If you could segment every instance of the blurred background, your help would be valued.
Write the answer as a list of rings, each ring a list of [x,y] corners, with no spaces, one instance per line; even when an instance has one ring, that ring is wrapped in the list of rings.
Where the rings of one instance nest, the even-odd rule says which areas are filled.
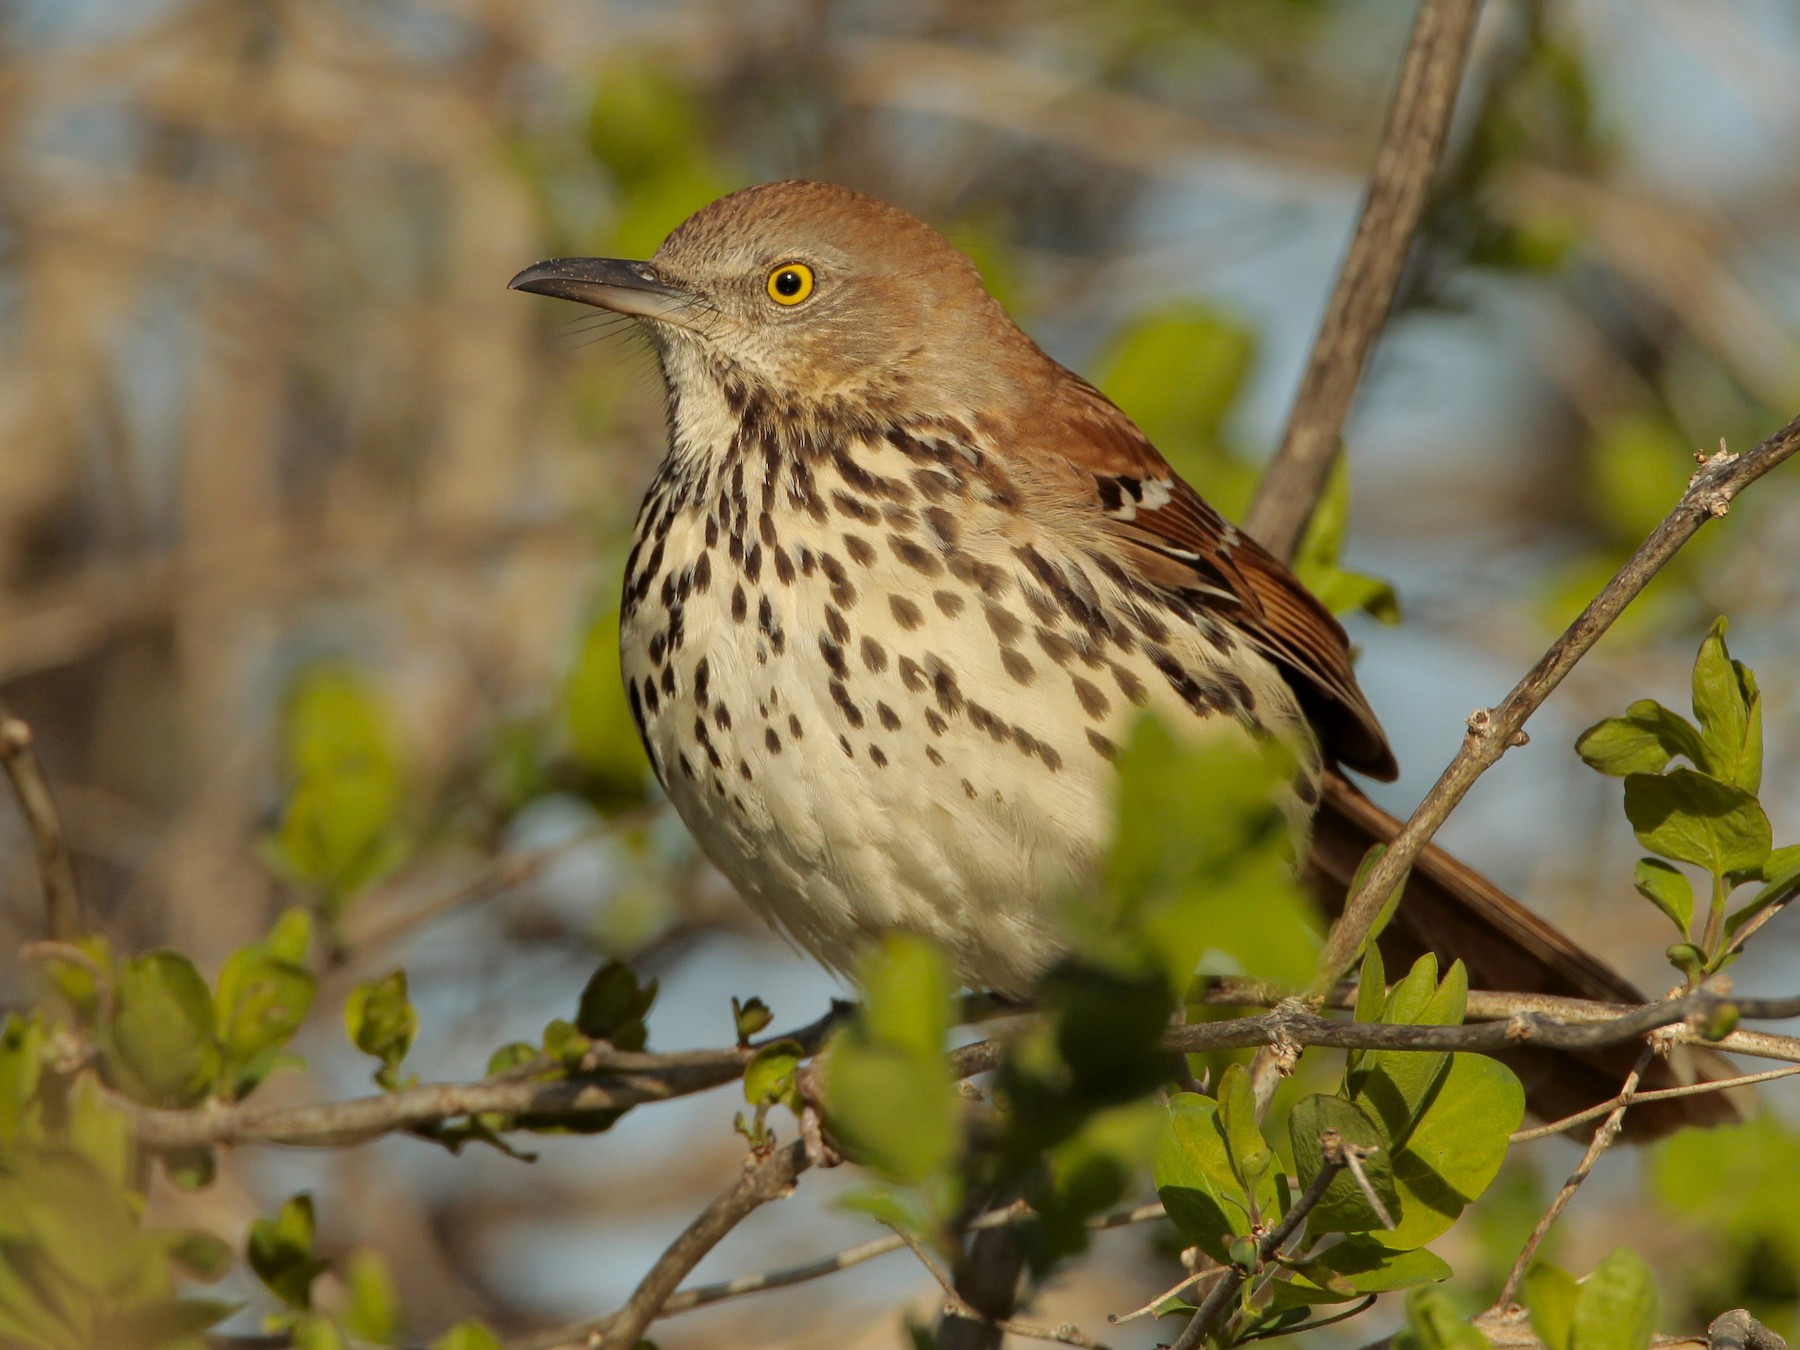
[[[948,230],[1052,355],[1097,380],[1221,508],[1238,513],[1281,424],[1355,213],[1414,7],[1381,0],[906,0],[13,0],[0,6],[0,695],[37,730],[93,917],[125,952],[176,944],[208,970],[298,902],[328,919],[320,1013],[300,1044],[314,1072],[272,1080],[271,1101],[370,1090],[333,1011],[356,982],[403,964],[424,1025],[409,1068],[428,1079],[478,1077],[495,1045],[535,1037],[607,954],[663,981],[649,1033],[658,1050],[729,1043],[731,995],[762,995],[784,1026],[811,1020],[840,987],[752,920],[656,802],[617,690],[613,603],[636,502],[662,450],[662,396],[649,348],[569,306],[505,291],[515,270],[549,255],[646,256],[684,215],[737,185],[786,176],[829,177],[892,199]],[[1786,0],[1489,0],[1434,208],[1350,425],[1348,566],[1393,582],[1403,622],[1351,617],[1365,683],[1406,771],[1378,797],[1404,815],[1454,751],[1469,711],[1495,702],[1677,497],[1698,449],[1745,448],[1800,409],[1800,17]],[[514,1331],[615,1308],[659,1249],[737,1169],[734,1091],[634,1113],[605,1136],[537,1140],[538,1163],[396,1139],[338,1154],[242,1150],[207,1191],[154,1196],[155,1212],[232,1236],[298,1188],[315,1194],[325,1247],[383,1250],[418,1336],[470,1315]],[[1670,983],[1655,913],[1631,898],[1632,841],[1613,782],[1584,768],[1569,747],[1580,728],[1642,696],[1682,706],[1695,645],[1717,613],[1763,685],[1776,842],[1800,835],[1800,479],[1789,466],[1702,534],[1533,723],[1533,743],[1488,775],[1445,833],[1449,844],[1654,990]],[[1744,1302],[1779,1324],[1800,1290],[1800,1221],[1768,1187],[1727,1182],[1800,1162],[1785,1126],[1768,1122],[1736,1141],[1613,1159],[1557,1238],[1580,1270],[1628,1230],[1666,1274],[1666,1324]],[[663,1323],[660,1345],[895,1346],[901,1305],[928,1310],[932,1287],[904,1253],[828,1281]],[[701,1266],[709,1279],[810,1257],[879,1231],[830,1204],[841,1178],[809,1175],[796,1198],[758,1214]],[[1554,1140],[1533,1146],[1443,1248],[1459,1272],[1499,1272],[1571,1159]],[[1174,1280],[1166,1237],[1110,1234],[1038,1318],[1095,1326]],[[28,840],[10,806],[0,812],[0,1000],[26,998],[17,949],[43,927]],[[1799,963],[1781,924],[1737,971],[1741,988],[1791,993]],[[1727,1198],[1696,1203],[1691,1176],[1709,1166]],[[1120,1328],[1115,1345],[1152,1345],[1154,1329]]]

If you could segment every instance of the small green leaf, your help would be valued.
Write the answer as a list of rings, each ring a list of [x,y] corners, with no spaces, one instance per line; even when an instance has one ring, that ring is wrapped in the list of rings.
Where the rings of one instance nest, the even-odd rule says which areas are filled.
[[[744,1092],[746,1100],[753,1106],[768,1106],[786,1104],[797,1112],[801,1107],[798,1089],[798,1078],[803,1048],[797,1040],[785,1039],[760,1047],[747,1064],[744,1076]]]
[[[641,1051],[647,1042],[645,1016],[654,1002],[658,986],[654,979],[640,986],[634,971],[622,962],[609,960],[592,975],[582,991],[574,1023],[577,1029],[591,1039],[605,1041],[620,1050]]]
[[[1572,1350],[1646,1350],[1655,1332],[1659,1309],[1659,1298],[1655,1276],[1643,1259],[1630,1249],[1621,1247],[1609,1254],[1581,1284],[1573,1318]]]
[[[1558,1267],[1540,1263],[1530,1269],[1524,1282],[1524,1296],[1532,1327],[1550,1350],[1573,1350],[1574,1320],[1579,1291],[1574,1277]]]
[[[1656,858],[1641,858],[1635,867],[1635,883],[1638,893],[1651,901],[1674,923],[1684,939],[1691,939],[1695,896],[1688,878],[1668,863]]]
[[[1576,740],[1576,749],[1585,762],[1600,772],[1619,777],[1634,773],[1660,773],[1676,755],[1687,757],[1697,768],[1704,765],[1707,753],[1700,733],[1681,715],[1650,699],[1632,703],[1624,716],[1605,719],[1584,731]]]
[[[1400,1219],[1402,1202],[1394,1183],[1388,1140],[1374,1120],[1358,1106],[1342,1097],[1314,1093],[1296,1103],[1289,1115],[1289,1132],[1300,1185],[1309,1186],[1325,1165],[1320,1140],[1327,1131],[1336,1131],[1345,1144],[1372,1150],[1361,1164],[1364,1175],[1391,1219]],[[1347,1168],[1336,1175],[1308,1216],[1309,1234],[1365,1232],[1385,1226]]]
[[[1387,1146],[1396,1150],[1405,1144],[1415,1123],[1449,1066],[1449,1053],[1424,1051],[1376,1051],[1363,1053],[1345,1079],[1348,1095],[1382,1125]],[[1395,1025],[1459,1025],[1465,1013],[1467,994],[1467,972],[1460,962],[1454,962],[1439,984],[1435,957],[1428,953],[1420,958],[1389,996],[1380,1020]]]
[[[314,1256],[315,1220],[311,1197],[305,1193],[289,1198],[273,1220],[257,1219],[251,1223],[247,1252],[249,1264],[260,1280],[288,1306],[300,1310],[311,1308],[311,1283],[329,1263]]]
[[[115,1010],[111,1031],[112,1064],[132,1095],[157,1106],[187,1106],[201,1100],[216,1077],[220,1060],[216,1039],[213,1001],[206,984],[189,958],[177,951],[154,951],[128,963],[119,975],[115,991]]]
[[[308,972],[276,953],[264,942],[235,951],[222,968],[214,1000],[227,1089],[239,1096],[252,1090],[276,1061],[268,1052],[285,1045],[306,1019],[317,984]]]
[[[400,1087],[398,1070],[417,1033],[417,1016],[408,996],[405,970],[397,969],[380,979],[363,984],[352,993],[346,1007],[346,1025],[351,1040],[360,1050],[382,1061],[374,1077],[378,1084],[392,1092]]]
[[[1761,706],[1754,676],[1746,666],[1730,659],[1725,643],[1726,620],[1717,618],[1699,650],[1693,673],[1693,710],[1702,730],[1704,749],[1700,767],[1721,780],[1755,795],[1760,787],[1762,761]]]
[[[744,1045],[770,1025],[774,1015],[760,997],[753,997],[741,1003],[737,997],[733,996],[731,1002],[734,1024],[739,1045]]]
[[[1261,1131],[1257,1118],[1254,1094],[1247,1069],[1242,1064],[1233,1064],[1224,1072],[1218,1091],[1218,1119],[1224,1135],[1228,1158],[1235,1178],[1246,1194],[1255,1195],[1275,1160]]]
[[[1760,875],[1766,882],[1747,903],[1731,914],[1726,923],[1725,930],[1728,937],[1734,937],[1742,926],[1772,904],[1786,902],[1800,887],[1800,844],[1774,850],[1760,869]]]
[[[1663,774],[1630,773],[1625,780],[1625,811],[1642,845],[1667,858],[1692,863],[1717,875],[1761,866],[1769,855],[1772,841],[1769,821],[1754,794],[1698,771],[1678,768]]]

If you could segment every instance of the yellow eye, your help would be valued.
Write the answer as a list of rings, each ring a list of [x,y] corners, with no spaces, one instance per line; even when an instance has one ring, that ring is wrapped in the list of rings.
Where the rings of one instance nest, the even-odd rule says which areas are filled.
[[[804,263],[789,262],[776,267],[768,276],[766,286],[769,297],[782,306],[793,306],[805,301],[813,292],[815,280],[813,270]]]

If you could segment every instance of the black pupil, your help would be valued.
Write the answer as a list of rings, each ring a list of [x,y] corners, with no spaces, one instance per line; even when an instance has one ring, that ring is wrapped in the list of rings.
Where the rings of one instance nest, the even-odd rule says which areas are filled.
[[[775,289],[781,296],[793,296],[801,290],[803,283],[801,275],[793,269],[787,269],[779,272],[775,280]]]

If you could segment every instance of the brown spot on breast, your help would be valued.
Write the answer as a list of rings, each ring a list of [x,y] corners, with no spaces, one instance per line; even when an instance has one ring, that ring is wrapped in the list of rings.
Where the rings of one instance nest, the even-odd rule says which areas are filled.
[[[955,618],[962,612],[966,602],[962,596],[948,590],[938,590],[933,592],[933,600],[942,613],[949,618]]]
[[[884,752],[876,745],[871,743],[868,749],[870,758],[877,767],[885,767],[888,763],[888,759]]]
[[[927,576],[937,576],[942,570],[942,565],[937,555],[909,537],[896,533],[889,533],[888,539],[891,550],[899,561]]]
[[[925,718],[928,728],[936,735],[942,735],[948,729],[948,724],[945,718],[934,709],[926,708],[925,713]]]
[[[945,761],[941,753],[935,747],[927,745],[925,752],[928,760],[935,766],[942,767]]]
[[[1023,685],[1029,685],[1035,677],[1035,671],[1030,661],[1014,648],[1006,647],[1001,649],[1001,659],[1004,669],[1014,680]]]
[[[897,713],[885,702],[877,702],[877,717],[884,729],[895,731],[901,728],[902,722]]]
[[[942,506],[933,506],[925,511],[925,519],[943,546],[952,548],[959,542],[960,530],[956,520],[952,513]]]
[[[1148,701],[1148,692],[1141,679],[1134,673],[1118,663],[1111,663],[1110,669],[1121,692],[1135,706],[1144,706]]]
[[[832,504],[839,512],[865,524],[876,524],[880,518],[879,514],[872,506],[841,490],[834,490],[831,496]]]
[[[1088,728],[1086,732],[1087,738],[1091,746],[1104,758],[1110,761],[1116,759],[1117,751],[1115,744],[1107,737],[1092,728]]]
[[[833,639],[841,643],[848,640],[850,633],[849,627],[840,611],[829,604],[826,608],[826,620],[827,628]]]
[[[791,585],[796,575],[796,568],[788,552],[780,546],[776,544],[773,553],[776,575],[782,585]]]
[[[865,718],[861,710],[849,697],[842,681],[834,678],[827,686],[834,701],[839,707],[852,728],[859,729],[863,727]]]
[[[797,741],[803,739],[804,731],[801,723],[797,717],[791,713],[788,717],[788,728],[793,738]]]
[[[742,585],[737,583],[734,587],[731,603],[731,613],[733,620],[740,623],[744,621],[748,611],[747,598]]]
[[[866,568],[875,561],[876,551],[873,546],[860,536],[854,534],[846,533],[843,537],[844,546],[852,561]]]
[[[1099,688],[1083,677],[1073,675],[1072,682],[1078,699],[1083,709],[1091,718],[1098,719],[1105,717],[1110,709],[1110,702]]]
[[[890,610],[896,622],[906,631],[916,631],[923,623],[923,615],[919,606],[909,599],[898,595],[889,594]]]
[[[912,692],[920,692],[926,688],[927,684],[922,667],[910,657],[903,655],[899,658],[898,670],[907,689]]]
[[[1024,625],[1011,611],[990,601],[984,601],[983,608],[989,627],[999,641],[1004,644],[1011,644],[1022,634]]]
[[[1059,665],[1066,666],[1076,655],[1075,647],[1068,639],[1050,629],[1039,627],[1035,630],[1035,637],[1040,647],[1049,658]]]
[[[861,641],[860,650],[864,665],[871,673],[880,673],[886,669],[888,657],[885,649],[874,638],[865,636]]]
[[[782,749],[782,743],[776,731],[771,727],[766,727],[765,732],[765,747],[771,754],[779,754]]]

